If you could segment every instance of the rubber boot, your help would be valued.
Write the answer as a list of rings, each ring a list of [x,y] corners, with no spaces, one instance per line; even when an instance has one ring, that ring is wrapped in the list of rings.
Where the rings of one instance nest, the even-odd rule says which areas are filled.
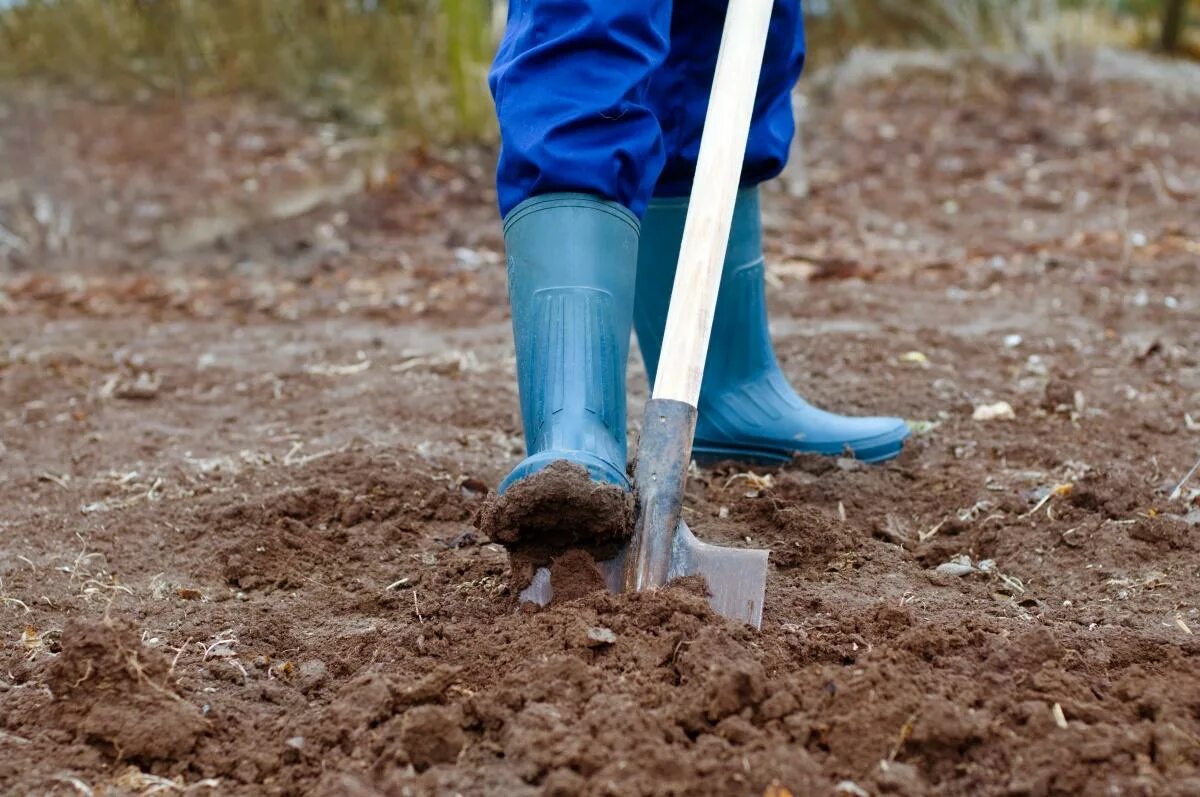
[[[814,407],[795,393],[780,368],[770,341],[766,306],[758,189],[749,187],[738,193],[701,391],[694,454],[701,461],[728,459],[761,463],[787,462],[795,453],[848,454],[868,462],[884,461],[898,455],[910,430],[899,418],[841,416]],[[651,381],[655,376],[687,208],[687,199],[655,199],[643,220],[638,264],[635,321],[639,343]]]
[[[632,322],[639,226],[636,217],[623,206],[585,194],[559,193],[536,196],[518,205],[505,219],[504,230],[519,388],[527,456],[501,483],[499,492],[560,459],[584,465],[592,479],[631,489],[626,473],[626,370]]]

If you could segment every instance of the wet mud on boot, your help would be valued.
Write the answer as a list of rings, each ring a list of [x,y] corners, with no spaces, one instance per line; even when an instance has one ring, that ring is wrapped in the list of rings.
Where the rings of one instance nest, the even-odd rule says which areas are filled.
[[[795,454],[849,455],[867,462],[881,462],[898,456],[910,431],[900,418],[843,416],[817,408],[796,393],[781,370],[771,344],[767,315],[758,190],[750,187],[738,193],[701,391],[693,454],[700,463],[727,460],[772,464],[789,462]],[[687,208],[687,199],[655,199],[644,217],[639,255],[635,317],[638,339],[650,380],[654,380]]]
[[[631,533],[631,504],[627,465],[625,377],[631,331],[639,224],[625,207],[585,194],[557,194],[537,196],[518,205],[505,220],[505,239],[519,391],[527,455],[506,477],[479,517],[481,531],[510,549],[564,549],[572,546],[605,547]]]
[[[574,462],[558,460],[529,476],[514,483],[504,493],[489,496],[479,514],[478,527],[493,541],[511,548],[534,548],[550,551],[582,546],[597,550],[610,549],[614,551],[627,539],[632,529],[633,501],[631,493],[617,485],[592,479],[587,469]]]

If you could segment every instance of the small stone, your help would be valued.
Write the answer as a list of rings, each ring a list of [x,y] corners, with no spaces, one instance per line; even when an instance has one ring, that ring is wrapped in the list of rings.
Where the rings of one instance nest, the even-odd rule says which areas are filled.
[[[299,750],[303,748],[305,744],[305,738],[302,736],[295,736],[286,740],[285,745],[293,749]]]
[[[1024,366],[1024,370],[1030,374],[1036,376],[1047,376],[1049,373],[1049,368],[1044,360],[1038,354],[1033,354],[1028,357]]]
[[[118,398],[130,400],[147,400],[155,398],[158,394],[162,384],[161,378],[148,372],[142,371],[137,376],[133,382],[124,381],[118,384],[114,391],[113,395]]]
[[[882,760],[879,765],[880,771],[876,781],[881,792],[889,794],[913,795],[923,793],[925,784],[916,767],[902,762]]]
[[[588,627],[586,634],[588,647],[595,648],[602,647],[614,644],[617,639],[616,635],[611,629],[604,627]]]
[[[319,660],[308,660],[301,663],[298,668],[297,688],[303,693],[308,693],[318,688],[325,683],[327,676],[327,669],[325,663]]]
[[[935,568],[936,572],[944,575],[961,577],[973,573],[977,569],[971,564],[970,556],[962,555],[940,565]]]
[[[984,422],[996,420],[1010,420],[1015,419],[1016,415],[1012,405],[1005,401],[1002,401],[991,404],[976,406],[972,415],[973,420]]]

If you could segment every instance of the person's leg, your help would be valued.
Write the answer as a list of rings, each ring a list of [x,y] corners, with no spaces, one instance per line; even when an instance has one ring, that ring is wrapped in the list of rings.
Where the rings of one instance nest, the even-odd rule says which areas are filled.
[[[794,129],[790,93],[804,62],[803,24],[798,0],[776,0],[739,194],[737,199],[702,386],[694,449],[698,458],[785,462],[795,453],[850,454],[867,461],[882,461],[898,455],[909,430],[899,418],[841,416],[816,408],[797,395],[780,369],[769,338],[757,184],[778,175],[785,163]],[[700,20],[694,9],[673,21],[672,47],[666,66],[652,84],[652,99],[662,120],[668,151],[665,167],[643,221],[637,274],[635,326],[650,380],[655,376],[688,202],[719,39],[710,20]]]
[[[690,194],[728,0],[693,0],[677,5],[671,21],[669,53],[663,67],[656,72],[650,84],[649,104],[662,126],[666,149],[664,165],[653,191],[654,197],[685,198]],[[755,104],[741,182],[743,187],[755,186],[778,175],[785,166],[795,127],[790,95],[801,73],[805,57],[805,42],[800,0],[775,0]]]
[[[650,79],[666,59],[669,47],[671,0],[510,0],[507,27],[488,78],[499,121],[501,148],[497,172],[497,189],[501,215],[506,217],[519,203],[531,197],[557,192],[585,193],[622,204],[640,218],[662,170],[664,155],[660,124],[648,101]]]
[[[645,101],[649,78],[666,56],[671,0],[512,0],[508,28],[490,76],[500,127],[502,146],[496,181],[504,228],[521,408],[528,456],[501,482],[500,493],[559,459],[585,466],[591,479],[629,488],[626,472],[626,366],[631,328],[639,223],[664,159],[660,125]]]

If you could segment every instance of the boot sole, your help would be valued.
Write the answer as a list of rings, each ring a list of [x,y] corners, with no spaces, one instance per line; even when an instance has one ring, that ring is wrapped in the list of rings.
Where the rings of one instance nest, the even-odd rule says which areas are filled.
[[[893,459],[901,453],[906,436],[897,440],[875,444],[861,450],[849,449],[830,450],[808,449],[794,449],[794,450],[713,444],[696,441],[693,447],[693,457],[701,466],[710,466],[722,461],[734,461],[762,465],[780,465],[790,463],[796,454],[816,454],[826,456],[839,456],[846,455],[868,464],[876,464]]]

